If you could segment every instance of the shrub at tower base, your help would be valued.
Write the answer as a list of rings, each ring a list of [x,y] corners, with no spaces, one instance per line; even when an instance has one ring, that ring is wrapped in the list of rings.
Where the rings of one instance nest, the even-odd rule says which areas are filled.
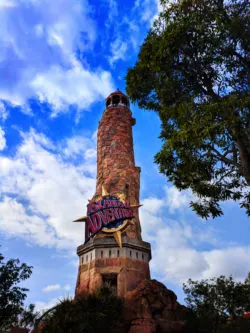
[[[109,287],[104,285],[94,293],[78,298],[75,300],[66,299],[62,301],[56,306],[47,312],[37,323],[37,328],[35,328],[33,333],[89,333],[114,332],[115,328],[121,320],[122,308],[122,303],[121,299],[113,295]]]

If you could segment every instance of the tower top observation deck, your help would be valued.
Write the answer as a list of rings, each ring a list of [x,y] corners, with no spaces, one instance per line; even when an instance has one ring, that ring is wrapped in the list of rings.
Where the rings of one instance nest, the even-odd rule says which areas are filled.
[[[115,107],[123,107],[129,109],[130,109],[130,105],[128,97],[119,90],[116,91],[112,93],[107,97],[105,101],[106,103],[106,108]]]

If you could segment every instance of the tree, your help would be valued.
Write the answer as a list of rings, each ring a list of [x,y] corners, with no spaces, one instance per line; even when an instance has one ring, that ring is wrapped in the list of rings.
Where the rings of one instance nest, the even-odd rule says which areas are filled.
[[[89,294],[74,300],[67,299],[62,301],[56,306],[44,314],[41,319],[37,321],[37,328],[42,327],[42,329],[37,331],[43,333],[63,333],[67,332],[72,333],[92,333],[113,332],[114,326],[121,320],[122,306],[121,299],[113,295],[111,289],[105,285],[93,294]]]
[[[191,189],[195,198],[190,204],[193,210],[203,218],[221,216],[223,212],[219,203],[226,200],[237,200],[250,216],[250,116],[249,112],[250,100],[249,88],[250,78],[250,4],[248,0],[178,0],[171,4],[166,0],[161,0],[163,10],[149,32],[140,50],[137,62],[133,68],[129,69],[126,77],[128,94],[133,102],[137,102],[140,108],[157,111],[161,120],[162,128],[160,137],[163,142],[161,150],[155,157],[155,161],[159,166],[160,170],[180,190]]]
[[[242,333],[249,332],[250,326],[250,321],[244,319],[243,314],[250,310],[250,284],[246,281],[242,283],[234,281],[232,277],[219,276],[221,277],[206,280],[196,281],[188,280],[187,284],[182,285],[186,296],[187,307],[191,310],[193,315],[192,320],[193,329],[192,333],[199,332],[220,333],[227,332]]]
[[[250,285],[250,272],[248,272],[248,274],[245,280],[245,283]]]
[[[19,287],[19,283],[29,278],[32,272],[32,267],[27,265],[24,263],[20,263],[19,259],[11,259],[6,262],[5,263],[4,258],[0,253],[0,332],[6,332],[9,328],[17,325],[21,325],[27,327],[33,322],[37,314],[34,311],[34,305],[30,304],[28,308],[25,308],[24,303],[25,298],[26,300],[28,288]]]

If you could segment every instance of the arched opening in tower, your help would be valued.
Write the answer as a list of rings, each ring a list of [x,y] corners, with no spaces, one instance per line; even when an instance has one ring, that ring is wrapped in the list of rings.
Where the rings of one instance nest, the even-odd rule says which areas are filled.
[[[109,273],[107,274],[102,274],[102,278],[103,284],[105,284],[111,288],[113,294],[116,295],[117,295],[117,274],[115,273]]]

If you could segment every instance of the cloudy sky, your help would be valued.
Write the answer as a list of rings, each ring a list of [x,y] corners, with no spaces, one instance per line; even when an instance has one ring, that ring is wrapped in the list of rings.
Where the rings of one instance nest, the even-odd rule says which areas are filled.
[[[34,267],[32,276],[26,284],[30,290],[28,302],[36,303],[39,309],[51,306],[62,296],[73,295],[77,272],[77,262],[76,247],[84,242],[84,225],[70,222],[76,218],[85,214],[87,201],[94,194],[96,171],[96,130],[103,111],[105,97],[117,88],[125,90],[124,79],[127,69],[135,63],[140,46],[160,8],[158,0],[91,0],[0,0],[0,236],[1,252],[8,258],[17,257]],[[159,172],[152,159],[162,145],[159,139],[160,125],[156,113],[139,110],[135,104],[131,109],[138,122],[133,128],[136,162],[142,168],[141,179],[141,221],[144,240],[152,243],[151,275],[175,291],[183,302],[182,283],[189,278],[198,279],[231,274],[238,279],[244,279],[250,269],[249,220],[234,202],[224,204],[225,216],[204,222],[189,210],[189,202],[192,194],[188,192],[178,192]]]

